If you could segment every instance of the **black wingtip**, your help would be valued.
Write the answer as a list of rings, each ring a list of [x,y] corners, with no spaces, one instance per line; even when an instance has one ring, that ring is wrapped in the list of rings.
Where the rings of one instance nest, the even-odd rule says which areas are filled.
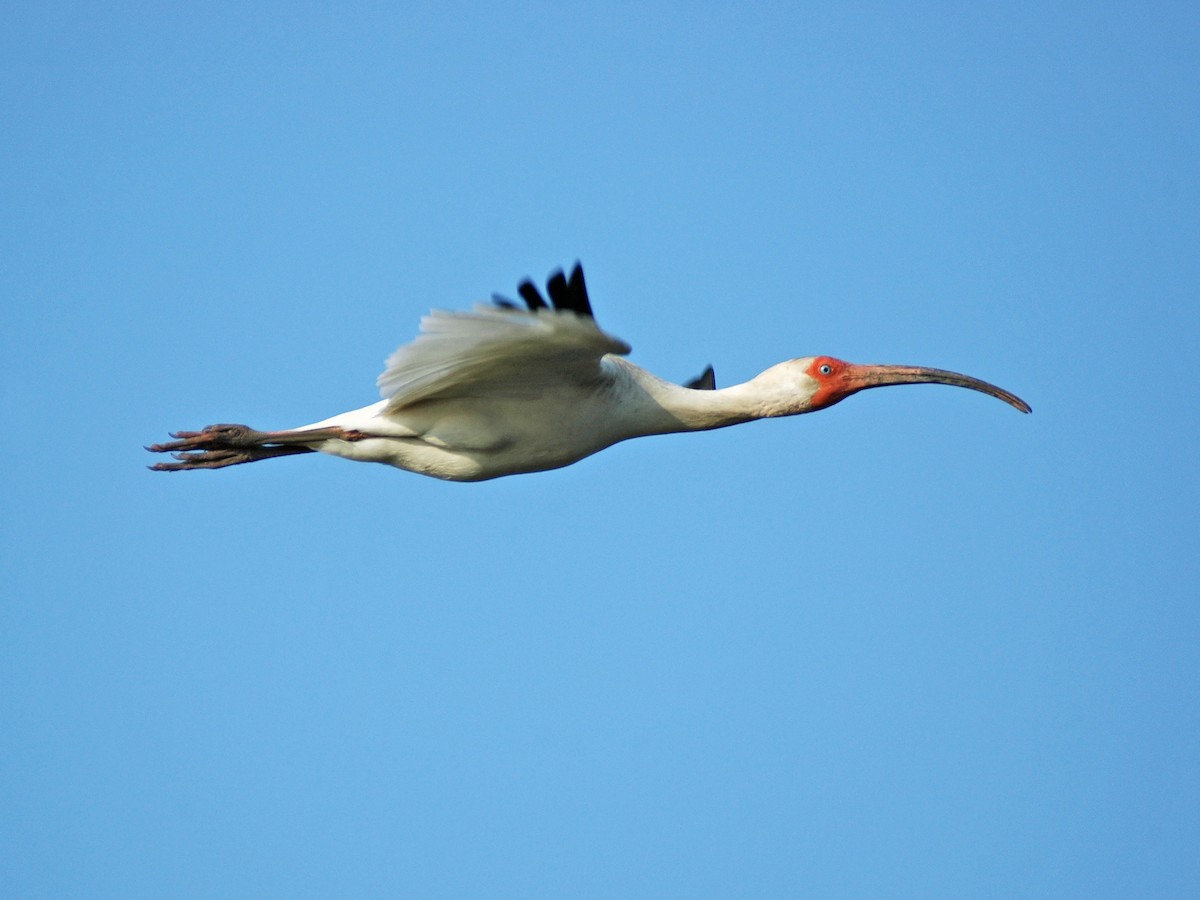
[[[518,293],[530,311],[535,313],[543,309],[552,308],[559,311],[570,311],[589,318],[594,318],[581,265],[577,260],[568,278],[561,269],[553,272],[547,280],[546,291],[549,298],[549,303],[530,279],[523,280],[518,286]],[[493,300],[501,307],[508,307],[513,303],[500,295],[493,294]]]
[[[573,309],[580,314],[592,318],[593,314],[588,295],[581,263],[577,261],[572,270],[567,285]]]
[[[715,373],[713,368],[710,364],[700,375],[684,384],[685,387],[696,390],[716,390]]]
[[[546,290],[550,300],[556,310],[566,309],[568,302],[568,282],[562,270],[556,270],[549,277],[546,284]]]
[[[550,275],[547,282],[547,292],[555,310],[570,311],[589,318],[594,318],[588,295],[581,265],[577,262],[573,268],[569,280],[562,270],[557,270]]]
[[[528,279],[524,279],[518,286],[518,293],[525,302],[531,312],[537,312],[538,310],[548,308],[548,305],[532,281]]]

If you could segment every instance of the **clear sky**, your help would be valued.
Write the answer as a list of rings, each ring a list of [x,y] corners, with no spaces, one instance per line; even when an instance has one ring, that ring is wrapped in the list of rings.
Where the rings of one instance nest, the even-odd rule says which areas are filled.
[[[1200,10],[1196,4],[69,4],[8,2],[0,14],[0,268],[4,502],[0,534],[0,892],[7,896],[171,897],[440,896],[1176,897],[1200,895],[1200,583],[1195,373],[1200,275]],[[869,392],[816,415],[624,444],[561,471],[464,486],[314,455],[213,472],[155,475],[141,445],[215,421],[288,428],[372,402],[382,362],[431,307],[461,307],[582,259],[599,323],[632,344],[634,361],[678,381],[712,363],[726,385],[788,357],[814,354],[957,369],[1003,385],[1033,404],[1030,417],[974,392],[923,386]]]

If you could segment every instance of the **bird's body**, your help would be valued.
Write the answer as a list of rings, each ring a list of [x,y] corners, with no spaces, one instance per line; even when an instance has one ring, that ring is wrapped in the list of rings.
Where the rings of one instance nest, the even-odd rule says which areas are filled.
[[[566,383],[545,389],[534,398],[509,397],[434,399],[388,413],[386,400],[298,430],[336,427],[373,436],[355,440],[329,439],[313,445],[313,449],[354,460],[380,462],[423,474],[456,481],[471,481],[565,466],[628,436],[613,411],[630,407],[613,401],[620,396],[631,397],[635,389],[623,384],[628,377],[619,364],[607,361],[598,367],[603,374],[592,383]],[[536,403],[537,415],[529,415],[530,403]]]
[[[639,436],[716,428],[760,418],[799,414],[832,405],[857,390],[887,384],[935,381],[981,390],[1028,412],[1027,404],[1007,392],[976,379],[941,370],[890,366],[857,366],[827,357],[807,357],[778,364],[746,383],[716,390],[710,369],[686,386],[667,382],[624,359],[630,346],[599,329],[593,320],[581,269],[577,264],[569,280],[557,272],[547,284],[553,309],[527,280],[518,288],[528,310],[500,298],[496,306],[481,305],[468,312],[435,311],[422,320],[422,335],[393,354],[378,381],[384,400],[298,429],[261,433],[242,426],[220,425],[174,435],[177,440],[148,448],[156,452],[175,451],[177,462],[155,465],[158,470],[217,468],[277,456],[316,451],[353,460],[377,462],[446,480],[475,481],[566,466],[622,440]]]
[[[630,437],[721,427],[757,417],[742,413],[738,388],[704,391],[666,382],[626,360],[609,355],[598,361],[596,377],[540,386],[537,393],[431,399],[388,413],[388,400],[297,429],[301,432],[333,427],[371,436],[352,440],[333,438],[312,444],[313,449],[352,460],[382,462],[404,469],[449,480],[472,481],[563,467]]]

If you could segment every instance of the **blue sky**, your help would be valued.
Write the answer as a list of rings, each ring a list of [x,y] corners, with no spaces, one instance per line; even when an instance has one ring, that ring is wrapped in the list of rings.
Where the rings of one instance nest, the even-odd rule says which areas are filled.
[[[386,5],[9,3],[0,15],[0,291],[6,513],[0,521],[0,883],[10,896],[1087,896],[1187,896],[1200,892],[1200,685],[1194,373],[1200,282],[1200,15],[1193,4],[826,4]],[[371,402],[381,363],[430,307],[460,307],[581,258],[600,324],[633,344],[635,362],[680,381],[712,363],[724,385],[801,354],[941,366],[995,381],[1031,402],[1031,417],[968,391],[923,387],[868,392],[819,415],[626,443],[562,471],[462,486],[315,455],[176,477],[147,473],[143,444],[214,421],[292,427]]]

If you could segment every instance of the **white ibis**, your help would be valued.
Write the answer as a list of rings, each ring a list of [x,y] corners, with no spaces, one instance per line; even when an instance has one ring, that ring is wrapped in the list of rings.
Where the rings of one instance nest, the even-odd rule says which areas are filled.
[[[647,435],[714,429],[763,418],[790,416],[824,409],[861,390],[897,384],[938,383],[973,389],[1000,399],[1027,414],[1030,406],[1010,392],[972,377],[934,368],[890,365],[856,365],[826,356],[795,358],[773,366],[748,382],[716,390],[712,367],[686,385],[671,384],[625,360],[631,346],[601,330],[594,321],[580,264],[567,277],[559,270],[548,279],[549,305],[529,279],[517,287],[527,309],[496,295],[494,305],[479,304],[469,312],[433,311],[421,321],[421,335],[392,354],[378,382],[383,401],[309,425],[284,431],[260,432],[241,425],[211,425],[200,431],[171,434],[175,440],[146,448],[154,452],[173,452],[175,460],[150,467],[159,471],[220,468],[264,459],[316,451],[352,460],[378,462],[446,480],[475,481],[566,466],[622,440]]]

